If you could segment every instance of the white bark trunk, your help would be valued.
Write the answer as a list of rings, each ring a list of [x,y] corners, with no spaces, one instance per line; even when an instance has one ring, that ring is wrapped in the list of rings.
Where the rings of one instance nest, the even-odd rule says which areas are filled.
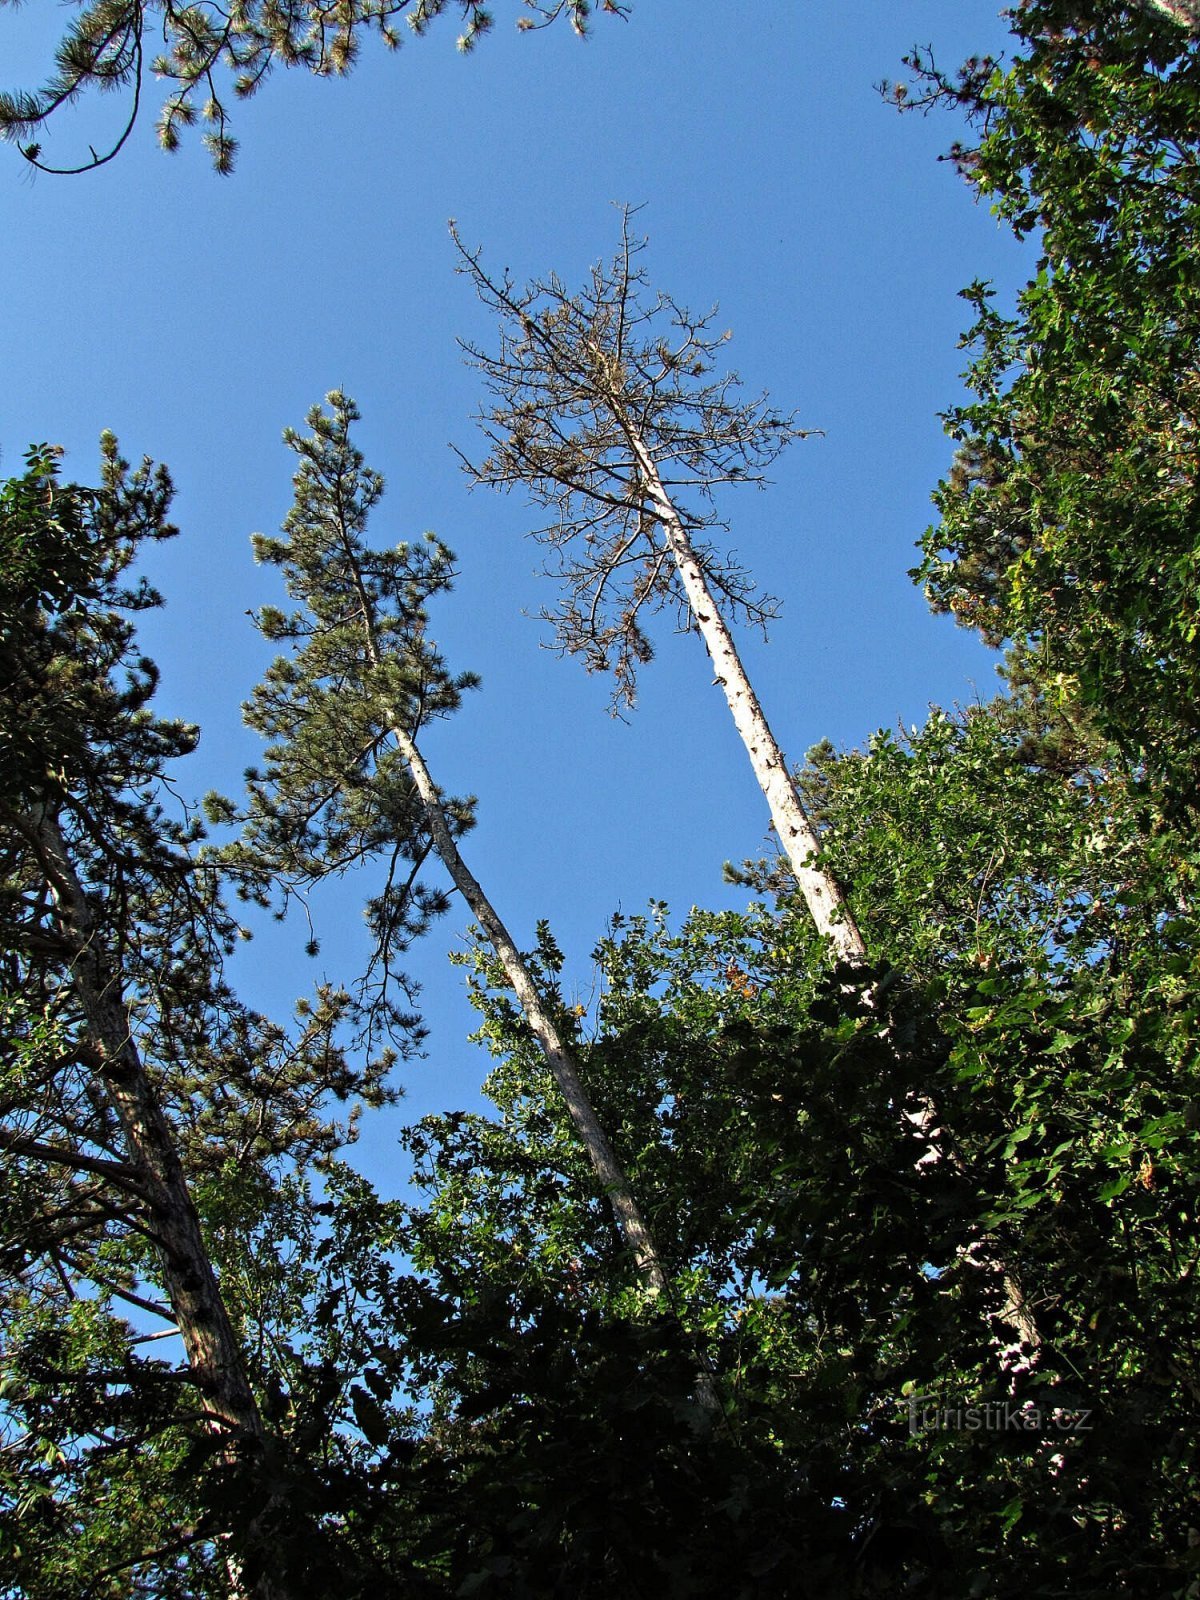
[[[624,1173],[585,1091],[573,1056],[543,1004],[532,977],[510,934],[457,849],[432,776],[415,742],[393,706],[383,706],[386,720],[409,771],[421,800],[436,852],[490,941],[543,1052],[612,1209],[618,1227],[645,1285],[656,1299],[667,1294],[667,1284],[658,1253]],[[362,618],[368,660],[375,668],[382,664],[374,607],[364,584],[352,543],[342,532],[343,546],[355,585]]]
[[[642,472],[651,505],[669,543],[693,617],[702,635],[735,724],[767,803],[779,838],[818,931],[829,939],[837,957],[857,965],[867,959],[866,945],[838,884],[819,865],[820,844],[784,758],[744,669],[731,632],[725,622],[681,520],[665,490],[653,459],[635,430],[628,435]]]
[[[452,836],[435,785],[419,749],[398,718],[389,712],[392,731],[423,805],[436,852],[485,933],[502,966],[541,1049],[613,1213],[618,1230],[653,1301],[670,1304],[669,1287],[657,1248],[626,1176],[591,1103],[581,1079],[576,1059],[543,1003],[531,973],[497,912],[463,859]],[[711,1373],[702,1366],[696,1372],[696,1394],[704,1410],[719,1415],[722,1406]]]
[[[868,960],[867,946],[839,886],[819,864],[820,844],[781,750],[775,740],[688,535],[664,487],[655,462],[637,430],[624,423],[625,432],[641,470],[651,505],[669,543],[693,617],[702,635],[735,724],[770,809],[771,816],[817,930],[829,938],[835,955],[856,966]],[[1018,1282],[999,1259],[978,1250],[971,1263],[999,1276],[1003,1297],[1002,1321],[1016,1331],[1020,1340],[1036,1351],[1041,1339]],[[923,1099],[906,1115],[929,1144],[923,1163],[956,1162],[940,1141],[933,1107]]]
[[[658,1253],[627,1180],[582,1083],[575,1059],[542,1001],[528,968],[506,927],[457,849],[431,774],[412,736],[392,705],[383,706],[385,718],[417,789],[437,854],[487,936],[541,1048],[612,1209],[618,1227],[645,1285],[656,1299],[667,1294],[667,1284]],[[343,534],[343,546],[355,585],[363,624],[368,661],[376,668],[382,664],[374,607],[363,582],[351,541]]]
[[[656,1298],[667,1293],[667,1284],[657,1250],[623,1171],[581,1081],[575,1059],[543,1003],[528,968],[497,912],[462,858],[449,829],[437,791],[421,753],[398,719],[391,717],[392,730],[422,802],[438,856],[483,929],[502,966],[564,1098],[572,1122],[582,1140],[641,1278]]]
[[[1042,1343],[1036,1322],[1019,1281],[993,1249],[993,1243],[979,1238],[959,1252],[959,1259],[969,1268],[991,1276],[1000,1284],[1001,1308],[993,1319],[1017,1334],[1017,1343],[996,1343],[1001,1367],[1015,1376],[1030,1368]],[[918,1159],[917,1167],[935,1167],[946,1161],[961,1176],[966,1177],[965,1164],[945,1139],[932,1104],[925,1096],[917,1096],[903,1114],[927,1146],[926,1153]]]
[[[608,1202],[620,1234],[653,1301],[671,1305],[669,1287],[658,1250],[618,1158],[594,1110],[579,1073],[577,1061],[543,1002],[532,976],[508,930],[456,847],[436,786],[420,751],[394,707],[384,706],[385,717],[421,800],[436,852],[482,928],[499,959],[563,1097],[571,1121],[584,1146]],[[381,665],[374,610],[348,539],[343,546],[354,577],[364,628],[368,660],[375,666]],[[720,1413],[721,1405],[711,1374],[701,1365],[696,1378],[698,1400],[709,1413]]]

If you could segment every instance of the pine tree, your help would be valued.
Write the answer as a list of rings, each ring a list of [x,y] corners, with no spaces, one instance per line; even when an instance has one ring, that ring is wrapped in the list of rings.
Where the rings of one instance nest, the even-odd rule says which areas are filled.
[[[57,45],[53,72],[41,90],[0,94],[0,135],[19,142],[26,162],[41,171],[60,174],[88,172],[112,160],[122,150],[139,117],[146,68],[172,86],[158,118],[159,143],[168,151],[178,148],[182,131],[200,121],[206,128],[203,139],[218,173],[231,173],[238,144],[230,132],[230,101],[252,96],[276,67],[305,68],[320,77],[341,76],[353,69],[365,37],[374,34],[392,51],[402,44],[401,19],[414,36],[423,36],[444,12],[456,9],[463,25],[456,44],[466,54],[492,28],[495,16],[481,0],[345,0],[334,9],[311,0],[249,0],[230,10],[208,0],[180,9],[163,0],[89,0],[71,21]],[[41,142],[59,109],[93,89],[125,92],[129,115],[113,144],[68,168],[45,160]],[[579,36],[586,35],[596,7],[591,0],[524,0],[515,24],[520,31],[540,30],[564,18]],[[625,16],[628,8],[614,0],[599,0],[600,11]],[[151,30],[158,30],[164,49],[150,60]]]
[[[221,900],[224,876],[195,823],[170,812],[167,764],[195,747],[197,729],[153,714],[156,669],[136,648],[133,618],[159,599],[129,568],[147,544],[169,537],[170,477],[146,463],[132,471],[108,436],[99,490],[61,483],[55,451],[33,451],[25,474],[0,488],[0,719],[4,740],[0,809],[0,1145],[5,1157],[0,1268],[7,1373],[5,1475],[14,1474],[23,1593],[70,1589],[77,1563],[147,1573],[185,1561],[194,1573],[213,1561],[240,1593],[272,1598],[293,1592],[276,1578],[278,1525],[293,1517],[265,1467],[278,1453],[261,1411],[238,1312],[227,1299],[205,1207],[221,1210],[223,1248],[234,1251],[282,1160],[296,1170],[330,1156],[344,1138],[325,1110],[327,1097],[387,1095],[376,1069],[353,1069],[336,1042],[349,999],[329,989],[304,1004],[294,1033],[243,1007],[227,985],[222,966],[241,932]],[[62,1530],[89,1505],[89,1544],[79,1548]],[[185,1365],[147,1358],[177,1337]],[[171,1479],[190,1451],[195,1471]]]
[[[437,854],[483,931],[542,1051],[638,1272],[654,1298],[666,1293],[665,1270],[612,1144],[596,1116],[568,1041],[509,932],[463,858],[457,842],[471,822],[472,802],[445,798],[435,784],[417,742],[428,723],[455,710],[472,676],[451,676],[426,629],[426,602],[451,586],[453,557],[437,538],[379,553],[363,543],[367,522],[385,487],[349,439],[358,410],[336,391],[307,415],[308,437],[288,429],[284,439],[300,458],[293,503],[279,538],[255,537],[256,557],[281,569],[298,612],[261,611],[257,622],[268,639],[291,641],[294,651],[277,659],[245,710],[249,723],[271,740],[264,772],[251,774],[249,816],[237,860],[259,862],[278,880],[303,887],[377,852],[389,857],[388,886],[368,907],[375,948],[363,1011],[369,1029],[392,1028],[403,1019],[391,999],[396,957],[446,904],[445,896],[420,884],[419,873],[430,852]]]
[[[205,1239],[182,1158],[186,1137],[173,1125],[167,1102],[197,1064],[176,1058],[174,1040],[221,1006],[211,978],[211,944],[226,945],[231,927],[189,851],[194,838],[168,821],[157,800],[166,761],[194,747],[195,729],[155,718],[147,707],[156,683],[153,665],[133,652],[133,628],[126,615],[158,600],[144,583],[127,588],[122,578],[142,541],[166,538],[171,485],[164,471],[129,470],[108,438],[100,492],[60,484],[53,452],[34,453],[25,476],[6,487],[0,507],[3,545],[18,557],[4,583],[3,723],[12,732],[0,810],[1,914],[8,996],[1,1140],[10,1161],[8,1279],[4,1289],[17,1329],[55,1303],[77,1304],[76,1282],[90,1282],[101,1297],[165,1315],[183,1343],[199,1416],[231,1465],[262,1448],[264,1431],[239,1343]],[[158,1278],[165,1304],[160,1306],[141,1286]],[[262,1597],[279,1593],[265,1575],[253,1588]],[[26,1430],[23,1447],[37,1446],[36,1429]],[[19,1330],[11,1355],[20,1367]]]

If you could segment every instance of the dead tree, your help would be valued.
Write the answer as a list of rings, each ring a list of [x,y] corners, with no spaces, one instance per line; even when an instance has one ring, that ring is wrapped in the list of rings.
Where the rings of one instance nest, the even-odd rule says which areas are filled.
[[[746,399],[734,375],[716,376],[716,360],[729,335],[712,332],[713,313],[698,317],[664,294],[651,294],[638,258],[645,244],[630,235],[631,211],[623,210],[621,247],[611,263],[594,267],[588,286],[572,295],[554,275],[519,290],[508,277],[494,278],[454,234],[465,273],[502,325],[496,354],[465,344],[468,360],[481,371],[493,402],[480,419],[490,453],[468,469],[475,483],[506,489],[520,486],[554,517],[535,534],[552,552],[550,568],[562,581],[563,597],[547,611],[560,652],[580,656],[589,671],[613,673],[615,706],[633,706],[638,668],[654,653],[645,625],[650,614],[664,608],[701,635],[779,837],[816,926],[841,961],[865,962],[867,950],[839,885],[821,866],[818,837],[742,662],[729,624],[741,620],[763,626],[776,614],[776,601],[756,589],[747,572],[710,542],[711,532],[727,528],[713,501],[716,490],[733,484],[763,484],[765,470],[790,440],[806,436],[792,416],[778,413],[763,396]]]
[[[631,233],[632,210],[622,208],[621,244],[611,262],[594,265],[587,285],[572,294],[555,274],[519,287],[507,272],[493,276],[450,224],[462,271],[500,323],[495,352],[462,342],[469,363],[481,372],[490,401],[477,417],[489,449],[479,462],[461,457],[474,484],[521,490],[552,515],[533,534],[551,552],[547,570],[561,582],[562,598],[540,614],[554,626],[556,649],[581,658],[588,671],[613,674],[615,708],[634,705],[638,668],[653,657],[646,621],[656,610],[672,611],[684,631],[699,631],[808,911],[839,963],[865,968],[869,952],[840,885],[822,865],[819,837],[742,662],[730,626],[739,620],[765,627],[778,606],[710,536],[729,528],[716,504],[716,492],[735,485],[763,486],[767,469],[789,442],[811,433],[762,395],[746,396],[735,373],[721,373],[717,363],[730,334],[714,330],[715,310],[698,316],[663,292],[653,291],[638,260],[647,242]],[[1016,1329],[1023,1343],[1037,1346],[1037,1331],[1013,1276],[981,1245],[970,1259],[1003,1279],[1003,1321]],[[924,1162],[956,1161],[931,1103],[921,1096],[903,1112],[929,1146]]]

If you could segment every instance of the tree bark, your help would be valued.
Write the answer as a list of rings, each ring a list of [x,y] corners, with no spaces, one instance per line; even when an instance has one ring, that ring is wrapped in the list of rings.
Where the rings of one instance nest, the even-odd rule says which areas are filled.
[[[637,431],[625,425],[627,436],[642,473],[649,501],[669,543],[692,614],[704,640],[732,716],[770,810],[772,820],[817,930],[829,939],[837,957],[857,965],[867,960],[866,944],[838,884],[819,865],[820,844],[784,758],[742,664],[737,648],[682,522],[664,488],[656,464]]]
[[[664,486],[656,464],[639,432],[616,410],[641,473],[647,497],[670,547],[692,614],[704,640],[732,716],[768,805],[776,830],[818,932],[827,937],[836,956],[850,965],[861,966],[869,959],[866,944],[838,883],[820,867],[820,843],[780,748],[776,742],[686,530]],[[972,1266],[998,1276],[1004,1305],[998,1319],[1016,1332],[1021,1343],[1036,1351],[1041,1339],[1017,1279],[1002,1261],[981,1247],[969,1259]],[[933,1164],[946,1160],[961,1171],[962,1164],[941,1139],[934,1107],[923,1096],[904,1114],[929,1145],[922,1163]],[[1012,1353],[1006,1348],[1001,1355],[1007,1361]]]
[[[497,912],[464,861],[451,834],[437,790],[418,747],[397,717],[389,713],[390,726],[421,800],[437,853],[487,936],[537,1040],[612,1211],[619,1232],[652,1299],[671,1306],[669,1286],[656,1245],[627,1178],[581,1080],[576,1059],[544,1004],[528,967]],[[711,1372],[702,1364],[696,1371],[696,1397],[707,1412],[720,1415],[722,1407]]]
[[[464,861],[451,834],[433,780],[417,746],[397,718],[392,717],[391,728],[421,800],[438,855],[484,931],[501,964],[544,1055],[616,1219],[617,1225],[644,1282],[657,1298],[668,1291],[659,1255],[626,1177],[582,1083],[575,1058],[542,1001],[529,969],[494,907]]]
[[[60,931],[70,953],[70,985],[85,1017],[90,1046],[91,1068],[122,1126],[131,1165],[160,1258],[164,1285],[210,1430],[228,1440],[228,1458],[232,1460],[240,1445],[260,1446],[266,1436],[236,1334],[226,1308],[168,1122],[134,1040],[118,976],[107,969],[92,907],[81,883],[58,821],[50,808],[42,807],[32,821],[31,835],[45,873]],[[285,1600],[284,1594],[268,1577],[253,1585],[255,1600]],[[245,1593],[235,1561],[226,1561],[236,1592]]]
[[[656,1247],[623,1170],[583,1086],[575,1059],[541,1000],[536,984],[510,934],[455,845],[437,789],[414,739],[393,705],[384,705],[384,716],[417,789],[437,854],[489,939],[541,1048],[612,1209],[619,1230],[646,1286],[656,1299],[667,1295],[667,1282]],[[374,606],[364,584],[354,547],[344,528],[338,529],[353,581],[364,630],[367,659],[374,668],[382,664]]]

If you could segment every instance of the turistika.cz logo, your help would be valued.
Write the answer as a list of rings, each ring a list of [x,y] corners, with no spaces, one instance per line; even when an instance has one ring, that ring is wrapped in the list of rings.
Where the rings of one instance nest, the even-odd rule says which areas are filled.
[[[941,1397],[930,1394],[919,1394],[906,1397],[910,1435],[934,1432],[1032,1433],[1065,1435],[1089,1432],[1093,1427],[1091,1409],[1041,1405],[1032,1401],[1013,1398],[979,1403],[946,1403]]]

